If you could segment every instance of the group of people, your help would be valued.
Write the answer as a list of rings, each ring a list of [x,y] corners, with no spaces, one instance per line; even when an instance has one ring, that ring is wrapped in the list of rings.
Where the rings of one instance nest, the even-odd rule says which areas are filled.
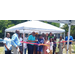
[[[13,54],[24,54],[22,53],[26,54],[27,49],[28,50],[28,54],[55,54],[57,45],[56,41],[56,37],[54,37],[54,36],[50,31],[49,35],[48,33],[44,34],[45,33],[41,34],[40,34],[33,32],[27,37],[29,38],[24,37],[26,38],[23,38],[23,34],[22,33],[20,37],[20,32],[21,31],[17,30],[16,30],[14,35],[13,33],[11,40],[10,37],[10,33],[7,33],[6,37],[4,38],[4,42],[5,54],[11,54],[11,49],[13,52]],[[63,41],[61,35],[60,38],[58,46],[59,50],[59,54],[63,54],[63,50],[65,43],[61,41]],[[72,35],[71,37],[70,35],[70,42],[69,51],[71,55],[71,46],[73,39]],[[65,40],[66,41],[68,40],[68,37],[66,37]],[[21,41],[29,42],[27,43],[25,43]],[[67,46],[67,42],[66,42],[66,46]]]

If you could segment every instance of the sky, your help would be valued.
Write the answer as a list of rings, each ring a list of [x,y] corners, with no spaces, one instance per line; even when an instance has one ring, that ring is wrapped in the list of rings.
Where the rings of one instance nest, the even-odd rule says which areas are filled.
[[[60,27],[63,27],[64,23],[60,23]]]

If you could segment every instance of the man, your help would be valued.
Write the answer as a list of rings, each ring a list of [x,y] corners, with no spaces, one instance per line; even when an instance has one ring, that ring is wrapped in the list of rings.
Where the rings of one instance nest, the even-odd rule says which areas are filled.
[[[12,49],[14,53],[14,54],[18,54],[19,51],[20,53],[20,51],[19,47],[21,43],[20,42],[20,41],[18,37],[20,32],[18,31],[20,30],[16,30],[15,33],[14,35],[13,33],[12,40],[12,46],[13,44]]]
[[[51,38],[53,39],[54,37],[50,31],[49,37],[48,35],[48,39],[52,39]]]
[[[4,41],[3,44],[4,42],[5,54],[11,54],[12,47],[12,43],[10,37],[10,32],[9,34],[8,32],[6,36],[8,37],[4,38]]]
[[[28,41],[29,42],[34,43],[38,41],[36,40],[35,42],[35,32],[31,32],[33,33],[30,35],[29,34]],[[28,54],[33,54],[34,46],[33,44],[28,44]]]
[[[69,52],[71,55],[71,50],[72,52],[71,47],[73,41],[73,37],[71,36],[70,35],[69,44]],[[66,42],[68,39],[68,32],[67,35],[65,39]],[[67,41],[66,43],[66,51],[67,49]]]

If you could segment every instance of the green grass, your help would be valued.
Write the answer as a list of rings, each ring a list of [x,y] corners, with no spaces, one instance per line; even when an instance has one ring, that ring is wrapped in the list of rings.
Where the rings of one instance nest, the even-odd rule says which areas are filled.
[[[0,47],[0,54],[4,54],[4,47]]]

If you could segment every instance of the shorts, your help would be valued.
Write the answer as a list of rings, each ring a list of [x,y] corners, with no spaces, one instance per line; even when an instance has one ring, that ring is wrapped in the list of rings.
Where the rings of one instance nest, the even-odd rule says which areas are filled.
[[[38,47],[37,50],[37,51],[42,52],[43,52],[43,48]]]
[[[43,52],[43,49],[39,50],[36,51]]]

